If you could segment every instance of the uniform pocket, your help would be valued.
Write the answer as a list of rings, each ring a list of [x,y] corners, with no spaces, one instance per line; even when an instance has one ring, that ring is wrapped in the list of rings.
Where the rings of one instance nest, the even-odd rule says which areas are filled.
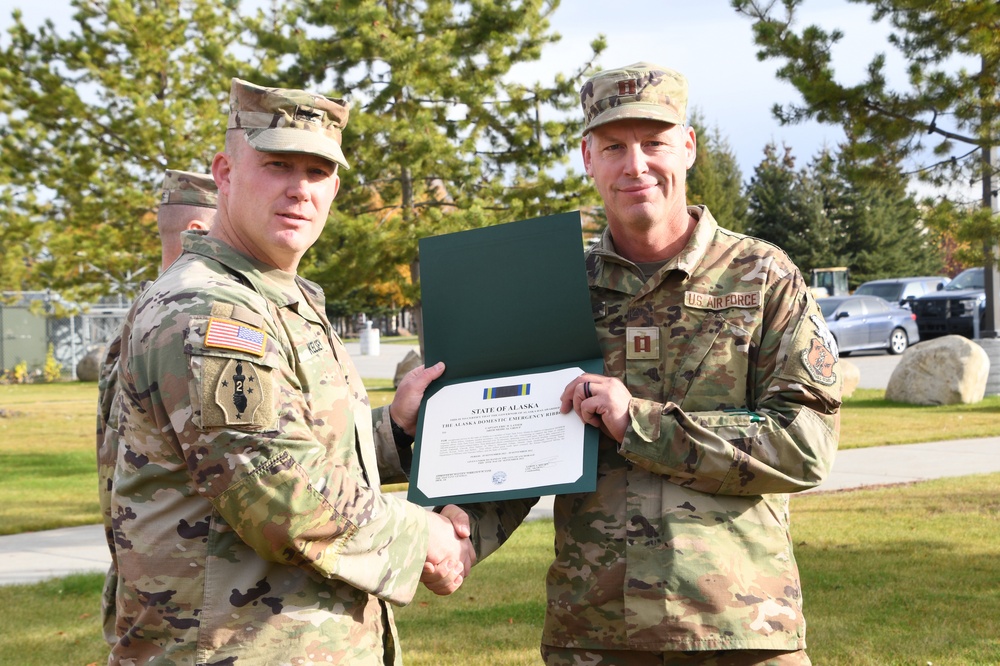
[[[746,404],[748,363],[751,335],[749,331],[718,313],[711,312],[704,317],[699,328],[682,351],[682,360],[673,378],[667,401],[673,402],[686,411],[700,411],[715,410],[727,406],[741,406]]]

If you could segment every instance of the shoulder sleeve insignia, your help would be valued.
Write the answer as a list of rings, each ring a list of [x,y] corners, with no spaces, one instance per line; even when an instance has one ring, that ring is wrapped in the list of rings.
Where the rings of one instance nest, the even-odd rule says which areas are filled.
[[[838,380],[833,368],[838,361],[839,353],[836,341],[822,319],[815,314],[808,317],[815,327],[815,334],[812,338],[808,347],[801,351],[801,360],[805,368],[813,380],[825,386],[831,386]]]
[[[209,321],[204,344],[206,348],[211,347],[245,352],[257,356],[263,356],[265,347],[267,334],[264,330],[243,324],[239,322],[222,318],[212,317]]]
[[[236,359],[224,360],[219,359],[222,364],[212,398],[222,417],[222,425],[211,422],[204,425],[217,425],[266,427],[272,419],[270,369],[258,367],[249,362]]]

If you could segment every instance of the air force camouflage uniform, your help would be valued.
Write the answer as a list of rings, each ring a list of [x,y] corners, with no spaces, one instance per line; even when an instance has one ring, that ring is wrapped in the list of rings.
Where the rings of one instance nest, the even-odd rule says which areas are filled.
[[[387,407],[373,417],[361,380],[324,313],[324,296],[316,284],[242,256],[223,242],[186,231],[183,254],[134,303],[124,326],[118,379],[118,445],[109,506],[119,574],[115,607],[117,640],[108,663],[129,664],[397,664],[401,662],[389,604],[409,602],[415,592],[428,546],[426,511],[379,491],[376,445],[395,452]],[[275,138],[251,128],[286,127],[270,95],[237,79],[233,99],[252,145]],[[325,123],[329,115],[305,98],[289,106],[307,122]]]
[[[779,247],[720,228],[706,207],[688,207],[697,224],[685,248],[646,280],[638,267],[617,254],[609,231],[589,253],[586,262],[596,325],[605,360],[605,374],[621,380],[631,392],[630,421],[622,444],[601,436],[596,492],[556,496],[554,511],[556,556],[547,576],[548,602],[542,644],[556,647],[661,652],[717,650],[800,650],[806,646],[800,581],[792,551],[787,494],[818,486],[829,472],[838,441],[841,380],[836,345],[799,271]],[[499,546],[527,513],[534,499],[466,507],[473,519],[473,539],[480,559]]]

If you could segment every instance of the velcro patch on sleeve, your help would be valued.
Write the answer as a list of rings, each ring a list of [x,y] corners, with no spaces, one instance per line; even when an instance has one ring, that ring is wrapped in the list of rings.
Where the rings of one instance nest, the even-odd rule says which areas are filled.
[[[826,325],[821,315],[813,314],[803,318],[797,327],[793,363],[797,362],[812,381],[826,387],[835,386],[839,380],[837,371],[839,358],[839,351],[835,340]]]
[[[275,412],[273,404],[273,390],[271,368],[246,361],[223,357],[205,356],[201,358],[202,365],[202,427],[232,427],[266,431],[274,426]]]
[[[209,321],[204,344],[206,348],[215,348],[239,351],[258,356],[264,356],[267,335],[264,330],[244,324],[234,320],[211,317]]]

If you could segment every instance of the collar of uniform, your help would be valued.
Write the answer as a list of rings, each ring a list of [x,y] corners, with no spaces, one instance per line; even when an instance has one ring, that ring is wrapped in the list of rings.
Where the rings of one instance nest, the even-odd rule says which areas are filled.
[[[641,276],[641,272],[635,264],[619,255],[615,249],[609,227],[605,229],[600,239],[587,254],[586,261],[589,282],[592,286],[596,284],[605,288],[629,294],[634,294],[641,290],[644,281]]]
[[[638,269],[635,264],[619,255],[614,246],[610,228],[606,228],[599,241],[590,252],[588,259],[588,269],[593,283],[594,278],[609,287],[633,294],[640,292],[646,283],[638,274]],[[684,249],[660,268],[660,274],[665,275],[672,270],[679,270],[685,273],[685,279],[693,274],[705,255],[717,229],[718,225],[705,205],[687,207],[689,214],[697,220],[696,226]],[[609,280],[597,278],[608,269],[606,262],[617,263],[632,268],[623,275],[620,275],[616,285],[608,284]]]
[[[694,230],[685,246],[668,265],[685,273],[687,277],[691,276],[703,259],[713,239],[718,225],[706,205],[688,206],[688,213],[698,221]]]
[[[262,263],[239,252],[221,240],[207,236],[205,231],[183,231],[181,235],[183,250],[204,256],[221,264],[251,283],[256,290],[278,307],[286,307],[298,303],[301,297],[297,282],[297,276]]]

